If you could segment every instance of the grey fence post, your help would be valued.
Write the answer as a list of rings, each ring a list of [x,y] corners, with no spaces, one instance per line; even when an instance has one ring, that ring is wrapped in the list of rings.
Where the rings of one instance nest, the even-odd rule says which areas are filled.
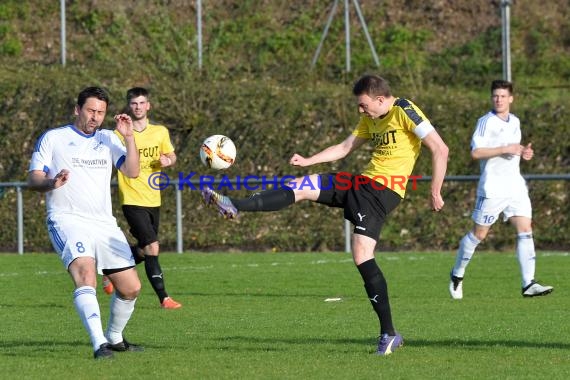
[[[183,246],[182,215],[182,192],[178,185],[176,188],[176,220],[177,242],[177,253],[183,253]]]
[[[22,190],[21,186],[16,186],[17,196],[17,228],[18,254],[23,255],[24,251],[23,236],[23,232],[24,228],[23,223],[23,201]]]

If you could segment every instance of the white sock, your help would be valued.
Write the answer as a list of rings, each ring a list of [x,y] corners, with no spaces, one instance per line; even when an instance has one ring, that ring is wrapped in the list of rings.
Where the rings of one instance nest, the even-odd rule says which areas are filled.
[[[100,309],[96,296],[96,292],[95,288],[88,286],[83,286],[76,289],[73,294],[75,308],[81,319],[84,326],[89,334],[94,350],[95,351],[99,348],[101,344],[107,343],[107,340],[104,335],[102,327]]]
[[[458,250],[456,256],[456,261],[453,269],[452,274],[457,277],[464,277],[465,271],[474,253],[476,248],[480,242],[475,236],[472,231],[469,231],[462,239]]]
[[[115,344],[119,343],[123,341],[122,333],[128,322],[134,310],[136,299],[132,300],[125,300],[118,297],[116,292],[113,293],[110,305],[110,316],[107,328],[106,335],[110,343]]]
[[[536,261],[535,250],[532,232],[526,232],[517,234],[516,254],[519,262],[522,280],[522,286],[523,288],[529,285],[534,278]]]

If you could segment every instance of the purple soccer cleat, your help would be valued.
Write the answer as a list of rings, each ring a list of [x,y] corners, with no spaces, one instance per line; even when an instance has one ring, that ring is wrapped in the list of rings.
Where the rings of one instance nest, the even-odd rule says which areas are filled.
[[[386,334],[382,334],[378,342],[377,355],[385,356],[390,354],[394,352],[398,348],[402,346],[404,342],[402,336],[397,333],[393,336]]]
[[[212,204],[216,206],[220,214],[226,218],[230,219],[237,218],[238,211],[231,201],[229,197],[220,194],[215,192],[209,187],[205,186],[201,191],[201,193],[207,205],[211,205]]]

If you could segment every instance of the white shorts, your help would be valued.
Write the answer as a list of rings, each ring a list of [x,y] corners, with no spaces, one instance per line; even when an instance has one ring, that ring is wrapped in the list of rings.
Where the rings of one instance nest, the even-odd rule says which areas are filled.
[[[503,222],[514,216],[522,216],[531,219],[532,217],[532,208],[530,200],[527,192],[516,197],[502,198],[487,198],[480,196],[477,197],[475,207],[472,214],[472,219],[476,224],[484,226],[490,226],[496,222],[502,212],[503,214]]]
[[[102,269],[115,269],[136,266],[129,245],[124,234],[115,222],[105,222],[93,220],[88,220],[82,217],[66,215],[47,218],[47,224],[49,237],[55,250],[59,255],[66,270],[74,259],[81,257],[91,257],[95,259],[98,274],[103,274]]]

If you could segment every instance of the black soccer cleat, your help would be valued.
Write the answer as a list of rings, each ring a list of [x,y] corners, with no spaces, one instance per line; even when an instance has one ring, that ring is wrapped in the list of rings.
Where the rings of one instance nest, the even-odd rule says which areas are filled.
[[[112,359],[114,356],[111,346],[109,343],[104,343],[100,345],[100,347],[94,353],[94,357],[96,360],[105,359]]]
[[[142,346],[130,343],[125,339],[123,337],[123,341],[115,344],[109,344],[109,346],[110,350],[118,352],[124,352],[128,351],[133,352],[140,352],[144,351],[144,347]]]

